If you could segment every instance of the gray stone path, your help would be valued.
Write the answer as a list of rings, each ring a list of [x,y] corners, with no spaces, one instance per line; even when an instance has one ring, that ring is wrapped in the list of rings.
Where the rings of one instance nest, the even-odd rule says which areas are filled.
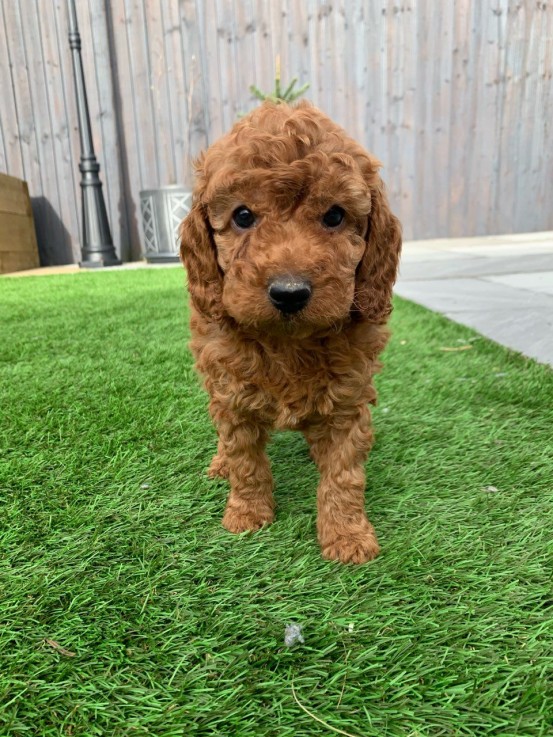
[[[495,341],[544,363],[553,364],[553,232],[498,236],[405,242],[396,291],[399,295],[443,314],[455,321],[471,327]]]

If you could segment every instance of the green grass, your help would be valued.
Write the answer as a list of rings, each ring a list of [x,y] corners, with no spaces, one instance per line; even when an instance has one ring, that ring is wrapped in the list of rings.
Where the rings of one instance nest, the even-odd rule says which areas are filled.
[[[374,413],[378,440],[368,464],[367,504],[384,552],[373,564],[348,568],[321,560],[315,536],[315,472],[301,435],[277,434],[271,445],[279,517],[273,526],[254,535],[233,537],[219,525],[228,489],[223,481],[209,481],[204,473],[215,448],[215,437],[188,351],[183,272],[175,269],[0,280],[0,735],[22,736],[225,735],[301,737],[334,733],[297,706],[292,689],[303,706],[333,728],[364,737],[437,737],[441,735],[546,736],[553,721],[553,452],[553,381],[551,372],[415,305],[398,300],[393,322],[394,333],[378,383],[380,402]],[[290,620],[303,624],[306,645],[288,649],[283,646],[284,627]],[[441,351],[466,344],[471,350]]]

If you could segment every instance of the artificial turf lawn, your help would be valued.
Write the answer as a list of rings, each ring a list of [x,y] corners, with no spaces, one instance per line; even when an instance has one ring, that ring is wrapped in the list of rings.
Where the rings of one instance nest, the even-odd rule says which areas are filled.
[[[374,414],[378,440],[368,463],[367,503],[384,552],[375,562],[355,568],[321,560],[315,533],[316,472],[300,434],[277,434],[269,447],[276,481],[277,522],[257,534],[233,537],[219,525],[228,489],[223,481],[209,481],[204,474],[215,448],[215,435],[187,348],[184,282],[181,269],[0,280],[0,545],[0,735],[69,735],[262,735],[298,737],[333,733],[300,708],[294,698],[335,729],[365,737],[464,735],[550,735],[553,721],[553,545],[552,372],[419,307],[397,300],[393,336],[378,383],[380,402]],[[306,643],[289,650],[283,646],[284,626],[291,621],[302,623]]]

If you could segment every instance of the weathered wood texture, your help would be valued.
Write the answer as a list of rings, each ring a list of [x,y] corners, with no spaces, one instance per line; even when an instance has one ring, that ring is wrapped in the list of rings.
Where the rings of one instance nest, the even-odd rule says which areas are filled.
[[[139,190],[166,184],[192,182],[191,159],[256,104],[249,92],[250,83],[266,90],[272,89],[275,56],[280,53],[285,81],[297,74],[300,83],[310,82],[309,97],[381,158],[393,205],[403,221],[408,239],[552,229],[553,221],[553,0],[346,0],[79,0],[77,8],[94,138],[116,250],[126,259],[140,255]],[[44,262],[79,260],[79,149],[65,1],[0,0],[0,170],[29,181]]]
[[[19,179],[0,173],[0,273],[6,273],[39,267],[39,256],[32,209],[27,184]]]

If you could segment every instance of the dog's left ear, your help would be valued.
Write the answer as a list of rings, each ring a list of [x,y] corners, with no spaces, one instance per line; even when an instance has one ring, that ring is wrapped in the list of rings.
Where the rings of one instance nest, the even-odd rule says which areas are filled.
[[[208,319],[216,321],[221,320],[224,314],[222,302],[222,278],[220,270],[217,264],[216,249],[210,224],[204,208],[199,200],[199,195],[195,194],[192,209],[180,225],[180,253],[181,259],[187,271],[189,292],[194,307]]]
[[[373,170],[370,184],[371,208],[366,237],[366,244],[364,256],[357,269],[354,305],[355,314],[362,320],[381,325],[386,322],[392,310],[392,290],[396,279],[402,240],[401,226],[399,221],[390,210],[384,185],[379,175]]]

